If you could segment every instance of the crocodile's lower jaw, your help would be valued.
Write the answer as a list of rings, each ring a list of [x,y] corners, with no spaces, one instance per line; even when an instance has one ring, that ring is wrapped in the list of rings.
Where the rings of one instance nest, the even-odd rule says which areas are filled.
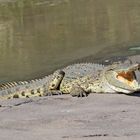
[[[108,86],[116,92],[121,93],[130,94],[136,91],[137,90],[129,90],[121,88],[115,86],[115,87],[112,85],[110,85]]]
[[[130,94],[134,92],[135,91],[137,91],[135,89],[129,90],[131,89],[125,89],[112,85],[109,83],[108,82],[105,78],[106,85],[110,90],[111,91],[113,92],[111,93],[121,93]]]
[[[140,91],[140,87],[137,81],[135,80],[134,80],[131,82],[127,84],[130,86],[130,89],[126,89],[120,88],[115,86],[115,88],[116,90],[121,92],[124,93],[128,94],[138,91]]]

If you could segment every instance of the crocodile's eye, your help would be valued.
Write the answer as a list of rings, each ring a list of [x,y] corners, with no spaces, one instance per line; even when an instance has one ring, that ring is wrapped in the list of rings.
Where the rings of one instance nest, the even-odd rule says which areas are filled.
[[[122,82],[130,85],[133,81],[134,79],[135,81],[135,73],[133,72],[126,72],[125,71],[121,72],[117,73],[117,74],[116,78],[120,81]]]
[[[53,87],[56,85],[54,84],[50,85]]]
[[[62,77],[58,76],[55,78],[59,79]]]

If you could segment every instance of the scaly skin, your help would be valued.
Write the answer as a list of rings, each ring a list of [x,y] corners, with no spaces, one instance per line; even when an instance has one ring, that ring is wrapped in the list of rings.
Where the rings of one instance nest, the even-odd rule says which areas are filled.
[[[72,96],[76,96],[81,97],[86,96],[90,93],[117,93],[119,92],[129,94],[140,90],[140,87],[136,78],[135,73],[140,67],[140,64],[136,63],[136,64],[129,65],[119,64],[114,64],[109,66],[105,66],[97,64],[89,63],[80,63],[82,64],[77,64],[71,65],[61,70],[56,71],[53,75],[50,75],[45,77],[41,79],[38,79],[27,82],[28,81],[18,82],[14,82],[1,85],[0,91],[0,95],[1,99],[23,98],[28,98],[38,96],[43,96],[57,94],[71,94]]]
[[[64,74],[65,71],[65,78],[68,77],[70,78],[68,79],[75,79],[79,77],[82,77],[93,72],[91,71],[94,71],[95,75],[98,70],[101,70],[105,67],[102,65],[90,63],[80,63],[82,64],[77,64],[71,65],[61,70],[63,71],[62,73],[60,69],[52,74],[41,79],[37,79],[29,81],[26,81],[12,82],[0,85],[0,98],[3,99],[21,98],[28,98],[38,96],[43,96],[55,94],[61,94],[62,92],[54,90],[50,90],[49,88],[50,82],[55,80],[53,79],[60,75],[61,78],[61,75],[59,74]],[[58,86],[59,85],[62,79],[59,80],[55,81],[58,82]],[[63,78],[64,75],[62,75],[62,78]],[[57,83],[56,83],[56,87],[57,85]],[[59,88],[55,88],[57,89]]]
[[[136,71],[140,68],[140,64],[135,64],[128,66],[127,65],[125,66],[121,64],[115,64],[104,68],[104,70],[96,72],[96,77],[94,73],[89,74],[80,78],[73,79],[68,77],[64,78],[63,80],[58,80],[57,82],[57,78],[59,79],[59,77],[58,74],[52,81],[49,86],[49,90],[53,91],[53,92],[58,89],[63,93],[68,93],[72,95],[73,96],[86,96],[90,93],[121,93],[119,92],[129,94],[140,90],[140,86],[137,80],[135,75],[135,71]],[[60,86],[55,86],[55,85],[59,85]],[[62,76],[60,73],[59,75],[61,75],[62,78]]]

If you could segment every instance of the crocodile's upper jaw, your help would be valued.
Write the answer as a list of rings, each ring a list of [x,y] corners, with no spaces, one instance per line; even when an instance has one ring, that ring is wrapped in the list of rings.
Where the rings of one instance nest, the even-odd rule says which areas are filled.
[[[126,68],[118,68],[111,70],[113,69],[106,71],[105,76],[106,79],[108,83],[108,86],[112,89],[117,92],[128,93],[126,94],[131,93],[132,93],[136,91],[139,91],[140,90],[140,86],[137,80],[135,73],[135,71],[139,69],[140,68],[140,64],[137,64],[130,66]]]

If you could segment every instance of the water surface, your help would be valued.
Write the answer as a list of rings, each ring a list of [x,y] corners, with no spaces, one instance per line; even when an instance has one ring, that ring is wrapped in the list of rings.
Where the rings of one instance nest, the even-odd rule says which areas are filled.
[[[140,53],[139,49],[129,49],[131,48],[140,47],[140,1],[138,0],[93,0],[1,0],[0,3],[0,81],[2,82],[16,80],[24,80],[46,75],[56,69],[64,66],[79,59],[89,56],[93,56],[93,61],[97,59],[114,56],[123,56]]]

